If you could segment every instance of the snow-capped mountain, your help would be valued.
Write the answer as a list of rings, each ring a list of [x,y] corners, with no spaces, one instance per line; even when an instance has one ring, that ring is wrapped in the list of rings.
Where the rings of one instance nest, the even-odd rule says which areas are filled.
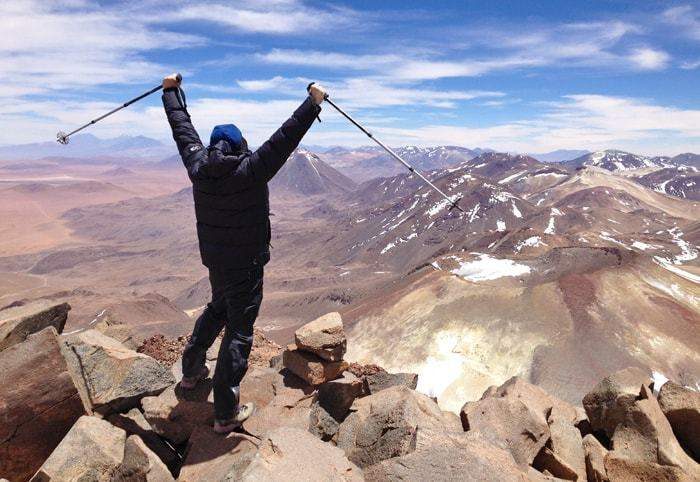
[[[578,168],[585,166],[593,166],[605,169],[609,171],[626,171],[645,168],[664,168],[670,165],[668,157],[649,157],[617,150],[610,149],[595,152],[585,155],[564,163],[567,167]]]
[[[700,200],[700,172],[696,167],[690,166],[683,165],[660,169],[640,177],[636,178],[637,182],[653,189],[658,192],[686,199],[696,200]]]

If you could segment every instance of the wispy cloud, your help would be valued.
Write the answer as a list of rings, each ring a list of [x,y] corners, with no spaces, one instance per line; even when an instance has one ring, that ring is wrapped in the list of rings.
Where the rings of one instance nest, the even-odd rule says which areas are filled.
[[[667,9],[663,13],[662,20],[680,30],[680,32],[690,38],[700,41],[700,12],[698,12],[694,6],[688,5],[684,5]]]

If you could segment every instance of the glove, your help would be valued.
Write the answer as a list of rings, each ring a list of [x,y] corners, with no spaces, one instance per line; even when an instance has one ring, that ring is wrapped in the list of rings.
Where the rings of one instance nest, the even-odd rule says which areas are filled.
[[[314,104],[319,105],[323,102],[328,95],[324,88],[314,82],[312,82],[307,86],[307,90]]]
[[[174,88],[179,88],[181,84],[182,78],[181,74],[177,73],[172,74],[167,76],[163,79],[163,89]]]

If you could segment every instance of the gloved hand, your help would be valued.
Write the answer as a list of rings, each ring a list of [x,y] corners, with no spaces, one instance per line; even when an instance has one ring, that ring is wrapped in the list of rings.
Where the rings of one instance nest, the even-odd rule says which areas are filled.
[[[174,88],[179,88],[181,84],[182,78],[181,74],[177,73],[174,73],[167,76],[163,79],[163,89]]]
[[[307,90],[314,104],[319,105],[326,99],[327,93],[323,87],[313,82],[308,85]]]

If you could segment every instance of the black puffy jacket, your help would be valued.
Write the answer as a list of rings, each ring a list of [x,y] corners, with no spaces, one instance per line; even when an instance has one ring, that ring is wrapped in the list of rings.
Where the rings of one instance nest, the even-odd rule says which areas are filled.
[[[192,183],[200,251],[203,264],[210,268],[246,268],[257,262],[264,264],[269,260],[270,225],[269,216],[269,196],[267,184],[283,165],[316,119],[320,109],[308,97],[286,122],[255,153],[248,150],[232,155],[227,153],[227,144],[223,141],[214,146],[204,147],[190,120],[183,94],[177,89],[166,89],[162,97],[167,117],[173,132],[173,136]]]

